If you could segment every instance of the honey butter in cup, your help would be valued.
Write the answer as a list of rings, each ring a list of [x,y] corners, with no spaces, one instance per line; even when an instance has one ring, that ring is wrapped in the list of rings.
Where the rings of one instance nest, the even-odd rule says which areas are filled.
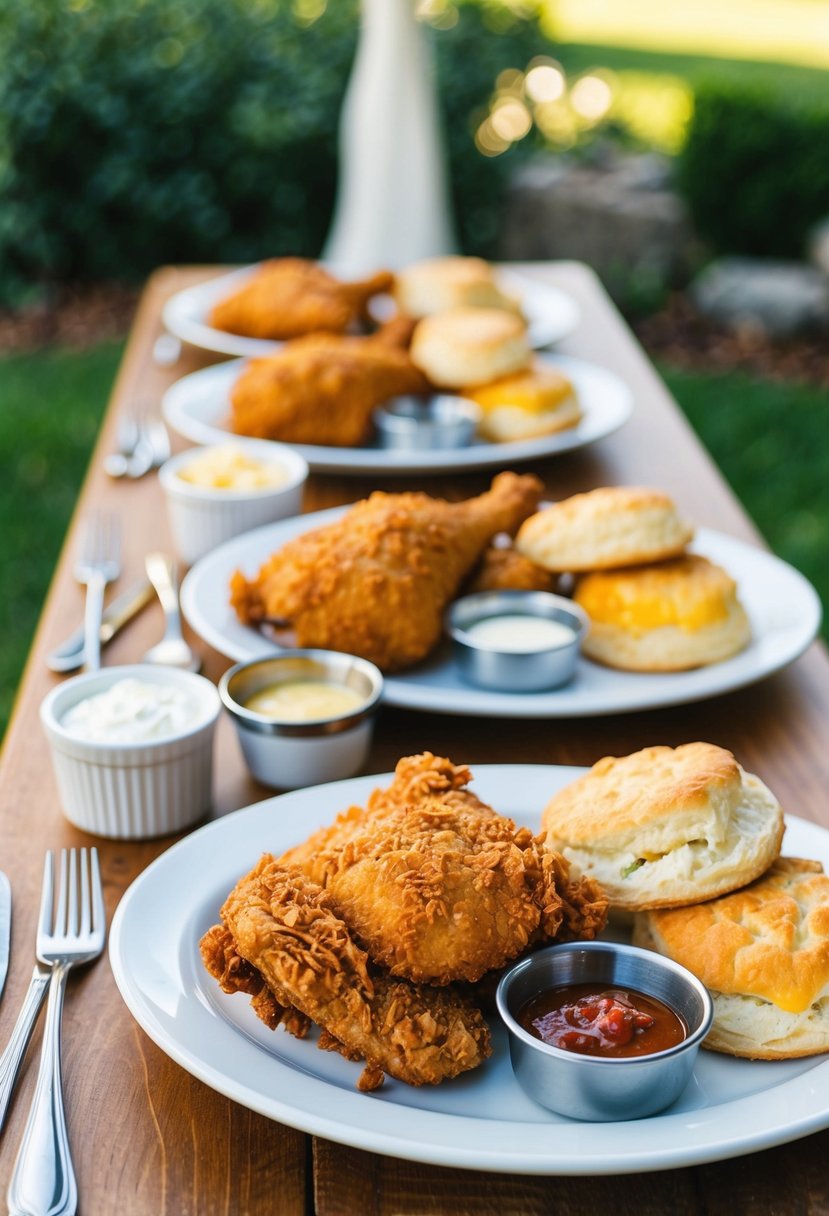
[[[303,487],[308,475],[308,463],[290,447],[272,441],[233,437],[228,442],[199,449],[190,449],[171,458],[159,471],[159,480],[165,495],[171,531],[178,554],[187,564],[191,564],[224,542],[253,528],[297,514],[301,508]]]

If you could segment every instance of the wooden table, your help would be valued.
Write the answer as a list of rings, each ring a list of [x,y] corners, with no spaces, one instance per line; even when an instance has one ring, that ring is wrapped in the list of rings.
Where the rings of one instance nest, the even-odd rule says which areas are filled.
[[[220,1096],[167,1059],[126,1012],[105,959],[72,979],[66,1005],[64,1071],[69,1123],[83,1211],[87,1215],[167,1216],[278,1213],[282,1216],[412,1213],[613,1213],[617,1214],[829,1212],[829,1132],[737,1160],[675,1171],[599,1179],[504,1176],[426,1166],[341,1147],[269,1121]],[[644,746],[704,739],[727,747],[774,789],[786,809],[829,826],[829,660],[817,644],[790,669],[756,686],[706,703],[618,717],[571,721],[492,721],[384,710],[366,771],[386,772],[400,756],[429,748],[463,762],[590,764],[603,754],[624,754]],[[12,960],[0,1016],[0,1042],[9,1034],[30,973],[44,848],[94,843],[63,820],[38,712],[39,702],[56,680],[45,668],[44,654],[78,623],[83,598],[70,573],[80,519],[94,503],[118,510],[125,521],[122,587],[140,574],[145,550],[169,541],[159,486],[153,476],[136,483],[112,483],[102,471],[102,457],[114,444],[116,415],[132,401],[157,399],[170,382],[210,360],[188,349],[173,369],[160,369],[151,359],[162,303],[171,293],[216,273],[216,268],[162,269],[151,280],[143,296],[109,409],[26,669],[0,767],[0,863],[11,879],[14,896]],[[583,451],[534,465],[556,498],[604,484],[652,484],[669,490],[690,518],[752,542],[760,539],[589,269],[575,263],[526,266],[525,270],[572,293],[583,305],[583,323],[562,349],[604,365],[624,378],[635,392],[635,414],[620,432]],[[314,476],[303,503],[308,511],[356,499],[374,488],[419,487],[457,499],[482,490],[489,478],[473,474],[413,481]],[[244,806],[271,793],[247,778],[228,722],[221,722],[217,744],[216,815]],[[109,917],[127,886],[171,841],[143,843],[100,842]],[[39,1030],[1,1143],[0,1190],[5,1192],[34,1082]],[[109,645],[106,663],[134,662],[161,633],[161,612],[155,604]],[[228,664],[202,645],[206,673],[215,680]]]

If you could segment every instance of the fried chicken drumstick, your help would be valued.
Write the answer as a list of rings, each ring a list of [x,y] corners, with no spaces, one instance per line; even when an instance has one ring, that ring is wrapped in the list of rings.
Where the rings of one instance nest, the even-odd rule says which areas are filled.
[[[386,1073],[414,1086],[437,1083],[479,1065],[491,1053],[490,1034],[481,1013],[455,992],[415,985],[372,973],[366,953],[358,947],[345,923],[334,913],[330,896],[296,869],[284,868],[267,854],[250,873],[238,882],[221,909],[222,925],[212,927],[200,942],[204,963],[226,991],[249,991],[254,997],[254,1008],[270,1026],[282,1021],[302,1038],[308,1018],[324,1029],[321,1047],[338,1051],[349,1059],[364,1059],[367,1066],[357,1086],[362,1089],[377,1088]],[[262,998],[261,981],[266,985],[272,1001]]]
[[[315,262],[299,258],[286,257],[266,260],[243,287],[214,306],[209,317],[210,324],[216,328],[239,335],[264,339],[282,340],[319,332],[342,333],[353,323],[365,317],[367,305],[372,296],[389,291],[393,283],[393,274],[384,270],[362,281],[349,283],[341,282]]]
[[[369,436],[373,409],[396,395],[425,393],[430,388],[426,379],[413,363],[404,345],[411,331],[411,320],[400,317],[368,337],[318,333],[291,341],[271,355],[250,361],[231,389],[232,427],[239,434],[291,443],[355,447]]]
[[[244,624],[276,619],[292,625],[299,646],[326,648],[363,656],[388,673],[408,667],[425,657],[442,636],[442,613],[492,537],[500,531],[513,532],[536,508],[543,486],[533,475],[498,474],[487,493],[456,504],[417,493],[387,494],[379,491],[355,505],[337,522],[294,538],[268,560],[252,581],[237,571],[231,581],[231,603]]]
[[[473,982],[517,956],[530,944],[543,939],[592,938],[604,925],[608,901],[592,879],[571,880],[568,863],[525,828],[520,828],[466,790],[470,770],[428,753],[401,760],[390,788],[376,793],[362,812],[352,807],[332,825],[281,857],[280,864],[297,865],[331,896],[331,905],[369,956],[395,976],[440,985],[456,981]]]

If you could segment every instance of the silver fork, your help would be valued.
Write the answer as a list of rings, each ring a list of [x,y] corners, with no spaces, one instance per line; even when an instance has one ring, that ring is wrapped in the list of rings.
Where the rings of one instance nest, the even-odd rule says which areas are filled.
[[[97,849],[81,849],[79,858],[76,850],[61,850],[58,901],[53,922],[54,860],[51,851],[46,853],[36,949],[39,963],[52,968],[40,1064],[33,1100],[7,1194],[9,1216],[28,1216],[33,1212],[49,1216],[72,1216],[77,1210],[77,1188],[68,1139],[62,1093],[60,1051],[62,1011],[66,979],[72,966],[90,962],[101,955],[105,938],[105,915]]]
[[[85,670],[97,670],[100,666],[100,630],[106,585],[117,578],[120,572],[120,525],[116,515],[93,510],[86,523],[80,554],[75,565],[75,577],[82,584],[86,584],[86,595],[84,621]]]

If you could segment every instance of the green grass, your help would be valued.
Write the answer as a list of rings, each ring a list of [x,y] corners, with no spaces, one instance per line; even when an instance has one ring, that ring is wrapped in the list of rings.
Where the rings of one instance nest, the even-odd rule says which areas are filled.
[[[771,548],[806,575],[816,587],[829,617],[829,428],[829,392],[817,388],[758,380],[740,373],[692,374],[660,367],[660,371],[695,430]],[[829,621],[824,617],[823,636],[829,641]]]
[[[2,737],[23,666],[88,461],[121,354],[121,345],[108,343],[81,353],[53,350],[0,359],[0,453],[0,546],[3,594],[0,604],[0,733]]]

